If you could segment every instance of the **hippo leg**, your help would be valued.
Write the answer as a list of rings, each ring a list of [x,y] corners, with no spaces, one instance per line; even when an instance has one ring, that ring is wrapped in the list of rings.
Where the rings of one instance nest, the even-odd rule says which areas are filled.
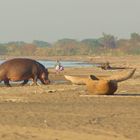
[[[4,81],[5,85],[9,87],[11,87],[11,86],[8,79],[7,79],[5,80]]]
[[[24,82],[19,85],[23,86],[28,83],[29,80],[24,80]]]
[[[37,82],[37,76],[33,77],[33,83],[29,84],[32,85],[38,85]]]

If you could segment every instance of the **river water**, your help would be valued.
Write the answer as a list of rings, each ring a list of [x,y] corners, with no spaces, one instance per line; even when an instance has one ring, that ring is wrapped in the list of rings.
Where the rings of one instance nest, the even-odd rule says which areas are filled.
[[[60,61],[61,65],[65,67],[88,67],[93,66],[93,64],[85,63],[87,62],[77,61]],[[51,68],[55,67],[56,61],[52,61],[48,60],[50,61],[46,60],[39,60],[39,62],[45,66],[47,68]],[[4,62],[6,60],[0,60],[0,64]]]

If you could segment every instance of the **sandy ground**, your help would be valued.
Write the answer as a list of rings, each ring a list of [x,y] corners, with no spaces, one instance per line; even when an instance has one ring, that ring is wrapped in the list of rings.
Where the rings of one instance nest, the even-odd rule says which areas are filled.
[[[112,66],[129,66],[138,68],[135,74],[131,79],[124,82],[120,83],[117,92],[112,96],[86,96],[88,94],[84,85],[73,85],[69,82],[64,79],[64,74],[75,75],[82,75],[87,76],[91,74],[107,76],[122,70],[118,70],[108,71],[102,70],[94,66],[86,68],[66,68],[63,73],[57,74],[50,74],[50,79],[52,83],[49,85],[32,86],[26,85],[28,86],[21,87],[17,85],[11,85],[14,87],[5,87],[2,83],[0,86],[0,140],[23,140],[27,139],[32,140],[93,140],[91,139],[100,140],[140,140],[140,62],[139,64],[140,57],[128,56],[130,57],[86,57],[85,58],[77,57],[81,60],[89,61],[91,63],[96,62],[96,63],[100,62],[109,61]],[[53,72],[52,68],[50,71]]]

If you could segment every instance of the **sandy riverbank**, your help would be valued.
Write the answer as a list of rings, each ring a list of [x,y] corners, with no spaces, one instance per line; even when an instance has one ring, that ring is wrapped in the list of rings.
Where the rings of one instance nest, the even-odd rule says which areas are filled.
[[[140,140],[140,134],[139,132],[140,128],[140,65],[139,61],[140,57],[136,56],[131,56],[127,57],[89,57],[78,59],[93,62],[100,62],[109,61],[112,66],[129,66],[138,68],[135,75],[130,79],[119,84],[119,87],[117,91],[114,96],[85,96],[87,93],[85,86],[72,85],[72,84],[64,79],[64,74],[75,75],[83,75],[88,76],[89,74],[102,75],[107,76],[122,70],[108,71],[102,70],[96,67],[80,68],[66,68],[63,73],[57,74],[50,74],[51,84],[46,86],[43,85],[39,86],[28,86],[21,87],[14,85],[11,89],[0,84],[0,139],[5,140],[14,140],[19,139],[23,140],[27,139],[32,140],[89,140],[93,139],[100,140]],[[54,71],[52,68],[50,71]],[[61,82],[56,82],[60,80]]]

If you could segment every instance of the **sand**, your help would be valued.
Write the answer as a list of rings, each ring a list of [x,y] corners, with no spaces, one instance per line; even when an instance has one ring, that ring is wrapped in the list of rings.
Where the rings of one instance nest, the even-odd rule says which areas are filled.
[[[102,75],[107,76],[118,72],[122,70],[105,71],[100,69],[94,66],[85,68],[66,68],[62,73],[58,74],[51,73],[49,77],[51,81],[50,85],[31,86],[29,85],[22,87],[15,84],[10,87],[5,87],[2,83],[0,86],[0,139],[5,140],[23,140],[27,139],[32,140],[90,140],[94,139],[97,140],[140,140],[140,71],[139,73],[140,66],[140,62],[139,64],[140,57],[136,56],[129,56],[125,57],[108,57],[104,58],[100,57],[85,57],[85,61],[89,61],[91,63],[96,62],[100,62],[104,60],[109,60],[113,66],[129,66],[138,68],[135,75],[130,79],[119,84],[119,87],[115,95],[111,96],[100,96],[102,95],[88,96],[85,85],[74,85],[64,79],[64,74],[71,75],[77,75],[88,76],[89,74]],[[54,72],[54,70],[52,69],[49,71]],[[83,60],[80,56],[79,59]]]

